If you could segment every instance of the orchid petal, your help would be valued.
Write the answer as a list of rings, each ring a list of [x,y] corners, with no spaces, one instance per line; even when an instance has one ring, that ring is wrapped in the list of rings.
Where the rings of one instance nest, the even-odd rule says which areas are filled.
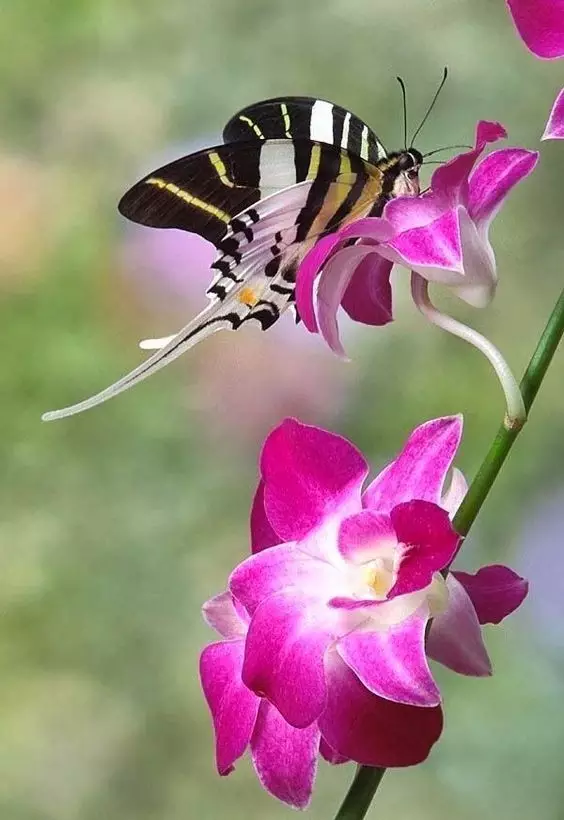
[[[341,304],[346,313],[355,321],[372,326],[381,326],[393,321],[392,304],[392,291],[390,281],[390,276],[393,264],[376,253],[372,253],[359,263],[343,296]]]
[[[368,691],[352,671],[335,652],[331,652],[327,667],[328,689],[327,707],[318,722],[323,738],[337,753],[362,765],[382,767],[399,767],[415,765],[426,759],[433,745],[441,735],[443,723],[441,706],[424,708],[409,706],[381,698]]]
[[[445,211],[434,221],[399,234],[387,244],[380,247],[379,252],[387,259],[415,271],[428,280],[450,285],[460,283],[464,273],[462,242],[459,221],[459,209],[454,207]]]
[[[472,306],[478,308],[485,308],[494,297],[497,284],[497,273],[494,253],[487,234],[487,227],[484,223],[480,232],[464,208],[459,207],[458,211],[460,231],[463,255],[464,278],[452,288],[458,297]]]
[[[481,677],[491,675],[491,664],[482,637],[482,633],[474,607],[462,584],[453,575],[449,574],[446,581],[449,592],[449,603],[446,610],[432,620],[427,641],[427,654],[433,659],[460,674]]]
[[[454,459],[462,434],[462,416],[450,416],[429,421],[421,425],[412,432],[399,456],[383,471],[374,480],[363,495],[363,506],[384,513],[389,513],[392,508],[405,501],[420,499],[440,504],[442,488],[448,471]]]
[[[339,640],[337,650],[344,661],[355,673],[366,688],[380,697],[399,703],[423,707],[437,706],[440,702],[440,692],[430,672],[425,653],[425,635],[427,616],[416,613],[401,623],[381,631],[353,631]]]
[[[384,216],[393,227],[396,234],[403,233],[409,230],[427,225],[433,222],[442,215],[450,203],[442,196],[430,191],[417,197],[402,196],[394,198],[387,203],[384,210]]]
[[[518,32],[525,44],[532,53],[543,59],[554,59],[564,56],[564,0],[537,0],[533,3],[529,0],[507,0],[508,7]]]
[[[338,510],[343,516],[361,508],[361,488],[368,472],[367,463],[359,451],[346,439],[316,427],[303,424],[293,419],[287,419],[270,433],[264,445],[261,457],[261,471],[265,484],[264,500],[266,513],[273,529],[286,541],[297,540],[304,537]]]
[[[564,139],[564,87],[559,93],[554,103],[547,123],[541,140],[558,139]]]
[[[333,749],[322,736],[321,738],[319,751],[321,756],[324,760],[332,765],[337,765],[350,762],[350,759],[340,754]]]
[[[234,764],[244,753],[250,740],[259,707],[259,698],[244,685],[241,678],[241,672],[244,654],[244,641],[239,640],[211,644],[203,650],[200,660],[200,674],[202,686],[213,720],[216,742],[216,761],[219,774],[224,775],[228,774],[233,770]]]
[[[277,708],[288,723],[297,728],[304,728],[312,724],[324,710],[326,699],[326,687],[323,661],[326,650],[335,636],[336,619],[331,619],[331,610],[319,603],[318,599],[310,598],[293,590],[287,590],[264,600],[255,611],[248,631],[242,677],[246,685],[256,693],[267,698]]]
[[[539,157],[538,152],[517,148],[506,148],[493,152],[483,159],[475,169],[469,180],[468,212],[471,218],[482,231],[493,219],[511,190],[521,181],[532,172],[536,165]]]
[[[264,481],[260,479],[253,501],[250,519],[251,543],[252,552],[256,553],[275,545],[279,544],[281,540],[275,532],[267,518],[264,506]]]
[[[317,292],[317,313],[319,329],[323,337],[333,351],[341,357],[347,358],[340,339],[337,321],[337,312],[343,297],[355,272],[361,263],[368,258],[377,256],[372,246],[357,245],[351,247],[347,247],[337,251],[327,263],[320,275]]]
[[[440,506],[447,511],[451,519],[453,518],[468,491],[468,484],[462,472],[457,468],[453,468],[452,476],[450,485],[440,500]]]
[[[318,326],[314,306],[314,283],[321,269],[335,247],[339,246],[341,239],[338,234],[331,234],[319,240],[308,252],[300,264],[297,272],[295,293],[297,310],[306,328],[313,333],[318,332]]]
[[[275,546],[249,557],[236,568],[230,577],[229,586],[232,593],[244,606],[251,615],[263,600],[290,587],[295,587],[305,594],[314,594],[321,595],[326,591],[327,599],[338,589],[339,573],[329,564],[312,557],[290,543]]]
[[[528,591],[528,582],[508,567],[501,565],[483,566],[475,575],[458,571],[453,574],[469,596],[476,611],[478,619],[481,624],[497,624],[519,607],[527,595]]]
[[[233,639],[245,636],[249,620],[249,616],[239,602],[234,599],[230,591],[226,591],[208,600],[202,607],[202,614],[206,623],[226,639]]]
[[[405,546],[400,562],[396,582],[388,594],[388,599],[426,588],[431,583],[434,574],[448,565],[455,555],[460,538],[453,528],[447,512],[437,505],[426,501],[415,500],[398,505],[391,511],[390,516],[399,543]]]
[[[369,510],[364,510],[341,521],[339,532],[338,550],[342,557],[355,564],[361,564],[376,556],[379,546],[391,544],[395,545],[397,541],[395,532],[389,516]]]
[[[252,759],[258,778],[265,789],[278,799],[298,809],[305,809],[310,801],[317,768],[317,760],[320,741],[320,733],[316,724],[304,729],[297,729],[289,725],[272,705],[262,700],[251,742]]]

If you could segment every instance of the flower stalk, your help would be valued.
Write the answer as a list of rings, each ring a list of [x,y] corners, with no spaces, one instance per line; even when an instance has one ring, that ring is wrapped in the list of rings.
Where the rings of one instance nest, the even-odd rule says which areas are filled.
[[[472,483],[453,520],[454,527],[461,536],[467,535],[486,499],[523,425],[508,426],[504,419]],[[541,336],[520,384],[520,391],[525,412],[525,418],[534,401],[564,333],[564,289],[556,304]],[[371,802],[383,778],[386,769],[360,766],[340,808],[334,820],[361,820],[365,817]]]

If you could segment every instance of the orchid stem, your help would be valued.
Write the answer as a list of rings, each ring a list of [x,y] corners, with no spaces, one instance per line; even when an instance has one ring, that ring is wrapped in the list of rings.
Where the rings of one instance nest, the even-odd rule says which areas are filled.
[[[411,287],[414,300],[418,309],[427,319],[440,328],[470,343],[484,354],[491,364],[501,384],[506,400],[507,411],[504,424],[508,428],[519,428],[525,423],[527,415],[522,395],[517,382],[509,366],[498,349],[483,335],[454,318],[442,313],[431,303],[428,292],[428,282],[418,274],[412,273]]]
[[[466,536],[480,511],[523,425],[507,426],[507,418],[501,425],[474,479],[453,520],[454,527],[460,535]],[[564,333],[564,289],[553,310],[520,383],[520,392],[525,413],[525,419],[533,403]],[[361,820],[365,817],[373,797],[382,781],[386,769],[360,766],[345,798],[334,820]]]

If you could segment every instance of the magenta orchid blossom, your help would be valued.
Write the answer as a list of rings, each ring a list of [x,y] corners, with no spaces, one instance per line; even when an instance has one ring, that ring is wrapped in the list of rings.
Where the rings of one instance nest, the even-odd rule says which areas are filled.
[[[542,137],[543,140],[564,139],[564,87],[558,94],[554,103]]]
[[[207,603],[204,616],[225,640],[203,650],[200,675],[215,726],[218,771],[227,775],[249,745],[258,776],[267,791],[299,808],[310,800],[318,754],[333,763],[351,760],[367,766],[413,766],[426,758],[443,729],[440,692],[430,670],[427,655],[463,675],[491,675],[491,667],[479,624],[497,623],[520,605],[527,592],[527,583],[505,566],[484,567],[476,574],[446,573],[461,542],[450,521],[467,488],[462,474],[455,470],[448,491],[443,488],[461,437],[461,417],[432,420],[414,430],[400,455],[363,490],[369,465],[353,444],[336,435],[288,418],[266,439],[261,458],[261,476],[251,515],[253,555],[237,567],[230,577],[229,592]]]
[[[564,0],[507,0],[507,4],[517,30],[522,39],[531,52],[542,59],[555,59],[564,56]]]

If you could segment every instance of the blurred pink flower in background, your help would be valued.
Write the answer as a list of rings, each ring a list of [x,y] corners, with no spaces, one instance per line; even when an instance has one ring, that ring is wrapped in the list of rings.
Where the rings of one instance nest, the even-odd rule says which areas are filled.
[[[543,140],[560,139],[564,139],[564,87],[558,94],[554,103],[542,137]]]
[[[252,555],[233,570],[228,592],[204,605],[205,618],[225,640],[207,647],[202,654],[201,680],[214,722],[218,771],[227,775],[250,743],[254,764],[264,787],[282,800],[302,808],[310,798],[318,751],[331,762],[349,760],[368,766],[401,767],[424,761],[442,731],[441,695],[427,662],[427,655],[459,673],[478,677],[491,675],[491,665],[482,637],[481,623],[498,623],[519,606],[527,593],[527,582],[503,565],[484,567],[475,574],[453,572],[444,577],[461,540],[449,521],[467,489],[464,478],[457,470],[446,493],[443,486],[455,456],[463,428],[460,416],[429,421],[413,431],[400,454],[362,491],[370,468],[361,454],[347,439],[289,418],[272,431],[265,442],[260,461],[261,475],[251,513]]]
[[[236,334],[218,334],[193,350],[190,359],[191,370],[186,377],[187,405],[201,415],[203,425],[212,434],[232,433],[252,441],[260,441],[281,416],[291,414],[327,422],[338,414],[347,400],[347,389],[354,376],[351,368],[344,368],[325,354],[301,325],[296,328],[293,316],[288,312],[266,334],[251,326]],[[122,266],[128,286],[135,290],[141,307],[155,316],[155,326],[165,332],[186,321],[186,316],[201,309],[206,303],[205,291],[212,279],[210,266],[215,257],[214,246],[196,234],[172,229],[152,229],[128,223],[125,228],[121,251]],[[216,136],[184,145],[184,153],[190,153],[218,141]],[[169,156],[156,157],[156,164],[166,162]],[[177,157],[181,152],[176,148],[169,153]]]
[[[564,56],[564,0],[507,0],[507,4],[515,25],[519,34],[530,51],[538,57],[545,59],[554,59]]]

